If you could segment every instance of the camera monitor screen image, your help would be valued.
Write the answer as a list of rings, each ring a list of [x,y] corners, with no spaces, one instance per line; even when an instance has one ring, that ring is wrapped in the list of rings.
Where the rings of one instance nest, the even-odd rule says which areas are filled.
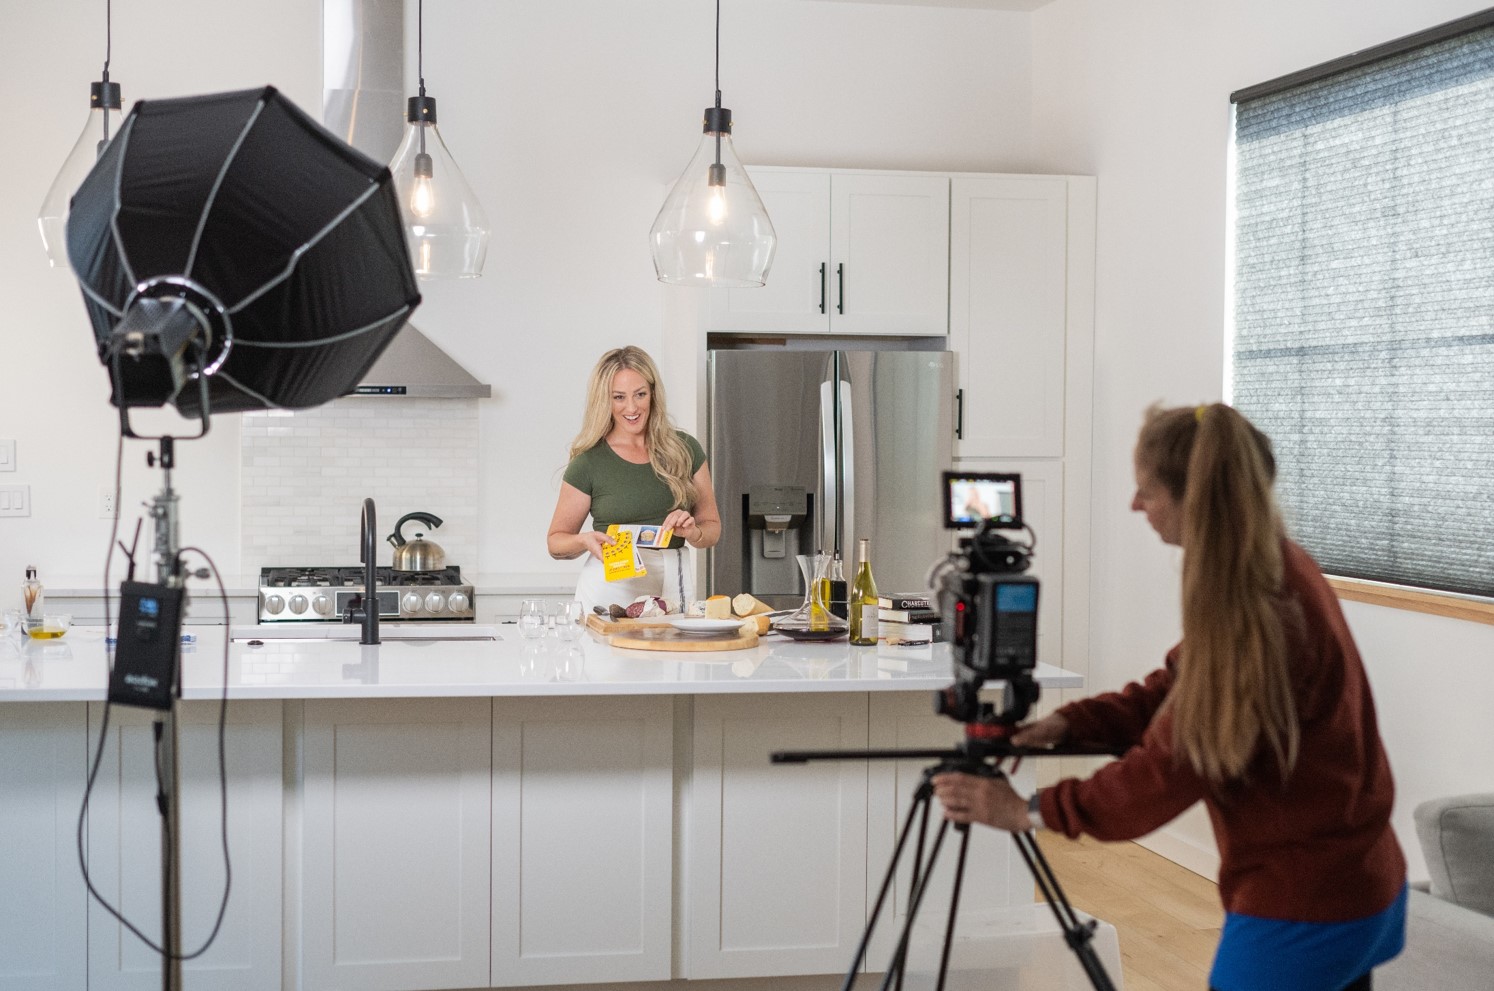
[[[945,517],[945,527],[949,529],[976,528],[990,518],[1004,518],[1014,525],[1020,524],[1022,515],[1020,475],[1003,473],[944,472],[943,478]]]

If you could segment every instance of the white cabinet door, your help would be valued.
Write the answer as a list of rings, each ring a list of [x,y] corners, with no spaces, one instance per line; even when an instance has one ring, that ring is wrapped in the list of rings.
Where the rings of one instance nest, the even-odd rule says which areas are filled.
[[[672,956],[673,738],[672,700],[667,696],[545,699],[498,699],[493,702],[492,983],[494,987],[669,980]]]
[[[86,703],[16,703],[0,704],[0,852],[0,961],[0,991],[78,991],[86,986],[86,894],[78,866],[75,836],[86,771]]]
[[[777,252],[765,286],[751,289],[711,290],[710,330],[800,335],[823,333],[854,335],[943,336],[949,331],[949,178],[944,176],[757,169],[750,172],[778,235]]]
[[[489,986],[490,794],[490,699],[309,700],[304,707],[302,808],[301,967],[304,991],[352,988],[369,991]]]
[[[954,177],[951,188],[950,343],[958,354],[961,415],[955,448],[956,457],[1058,457],[1064,455],[1065,351],[1069,258],[1068,206],[1069,182],[1065,177]]]
[[[232,874],[229,900],[220,931],[205,955],[182,963],[184,983],[227,991],[249,991],[278,986],[281,980],[282,854],[282,708],[278,701],[246,700],[229,704],[223,749],[227,773],[227,840]],[[89,804],[88,827],[89,868],[94,887],[140,931],[158,944],[161,938],[161,820],[156,807],[155,747],[152,710],[112,705],[102,759]],[[218,702],[198,701],[178,704],[180,784],[181,952],[192,953],[204,944],[216,920],[224,889],[222,802],[219,771]],[[95,901],[89,900],[89,988],[147,991],[161,986],[162,960]],[[90,705],[89,761],[102,725],[103,704]]]
[[[805,695],[697,696],[694,702],[693,760],[686,811],[685,978],[695,979],[835,973],[847,967],[864,928],[866,856],[866,761],[828,761],[797,765],[771,765],[769,755],[778,750],[865,748],[867,697],[863,694],[810,693]]]
[[[749,170],[751,178],[763,201],[778,240],[774,259],[764,287],[710,290],[710,327],[716,330],[789,334],[826,333],[830,330],[830,174],[823,172]]]
[[[835,174],[831,183],[831,251],[829,299],[832,332],[839,334],[917,336],[945,336],[949,331],[949,178],[942,176]]]

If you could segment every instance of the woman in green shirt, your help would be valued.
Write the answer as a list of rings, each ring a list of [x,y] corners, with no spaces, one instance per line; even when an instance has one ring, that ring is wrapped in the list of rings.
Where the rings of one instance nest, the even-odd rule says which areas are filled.
[[[626,605],[641,595],[659,595],[684,610],[694,598],[694,581],[683,547],[708,548],[720,538],[721,524],[704,452],[696,438],[676,429],[667,412],[657,368],[645,351],[630,345],[604,353],[591,374],[582,428],[574,441],[547,538],[549,554],[558,559],[587,558],[576,590],[585,610],[614,603]],[[602,574],[602,548],[615,542],[605,532],[613,523],[657,525],[675,531],[667,549],[639,551],[648,575],[608,583]]]

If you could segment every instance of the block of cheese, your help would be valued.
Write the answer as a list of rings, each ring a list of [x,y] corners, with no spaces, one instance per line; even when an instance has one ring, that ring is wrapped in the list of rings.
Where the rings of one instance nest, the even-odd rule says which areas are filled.
[[[738,617],[749,617],[771,612],[772,608],[749,593],[744,592],[732,598],[732,610]]]
[[[715,619],[731,619],[731,601],[726,595],[716,595],[705,599],[705,617]]]

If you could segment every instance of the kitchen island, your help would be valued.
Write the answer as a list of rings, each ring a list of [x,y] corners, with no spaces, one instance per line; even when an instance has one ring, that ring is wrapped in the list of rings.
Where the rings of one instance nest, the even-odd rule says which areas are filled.
[[[183,653],[182,758],[184,944],[194,950],[209,933],[225,883],[219,827],[218,700],[227,695],[228,838],[234,877],[222,931],[209,951],[185,965],[188,988],[424,989],[553,986],[719,987],[722,979],[749,978],[748,987],[833,988],[854,953],[926,760],[849,760],[773,766],[773,750],[952,747],[961,727],[932,713],[931,692],[951,682],[948,647],[900,648],[762,641],[750,650],[680,655],[617,650],[594,638],[524,640],[501,624],[493,641],[390,641],[374,647],[328,640],[229,642],[229,629],[200,627]],[[101,754],[84,833],[93,884],[147,934],[159,933],[159,848],[149,710],[111,706],[104,735],[106,656],[102,630],[77,627],[59,641],[0,641],[0,780],[6,782],[8,838],[0,859],[0,886],[28,911],[0,940],[0,989],[92,989],[158,987],[159,961],[85,894],[74,849],[89,764]],[[1004,835],[973,831],[955,966],[1007,974],[996,987],[1077,987],[1074,965]],[[944,856],[920,921],[938,941],[953,856]],[[889,959],[896,926],[884,917],[872,940],[871,970]],[[1077,675],[1044,665],[1037,676],[1044,688],[1079,686]],[[1113,977],[1120,978],[1113,930],[1102,926],[1098,944]],[[903,916],[908,881],[903,876],[884,915]]]

